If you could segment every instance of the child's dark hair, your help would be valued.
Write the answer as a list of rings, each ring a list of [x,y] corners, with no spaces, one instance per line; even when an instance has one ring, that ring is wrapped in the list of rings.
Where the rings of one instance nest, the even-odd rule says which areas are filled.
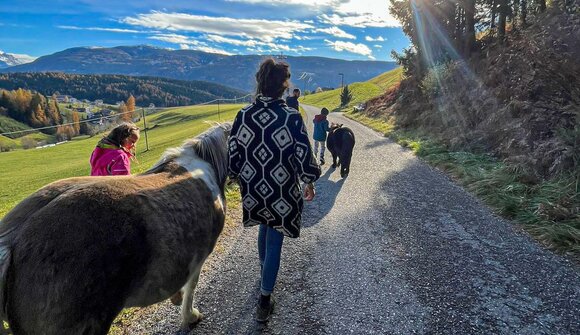
[[[257,73],[256,72],[257,89],[256,93],[267,97],[280,98],[289,86],[288,80],[289,80],[291,76],[288,63],[278,62],[271,58],[266,58],[261,64]]]
[[[321,114],[323,115],[327,115],[329,114],[329,110],[325,107],[321,109]]]
[[[108,142],[117,146],[121,147],[123,140],[130,137],[131,135],[135,135],[139,136],[139,128],[135,125],[131,123],[123,123],[116,127],[105,137]]]
[[[293,93],[301,93],[301,90],[298,88],[294,88]]]

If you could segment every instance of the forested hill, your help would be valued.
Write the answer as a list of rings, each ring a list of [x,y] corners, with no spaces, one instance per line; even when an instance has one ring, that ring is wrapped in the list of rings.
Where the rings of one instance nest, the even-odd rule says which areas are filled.
[[[222,55],[193,50],[171,50],[143,45],[139,46],[122,46],[110,48],[102,48],[80,47],[67,49],[50,55],[43,56],[30,63],[2,69],[2,72],[59,72],[79,74],[118,74],[136,76],[151,76],[185,80],[202,80],[226,85],[247,91],[253,90],[255,83],[255,72],[265,56],[259,55]],[[292,80],[303,89],[313,90],[319,87],[336,87],[340,85],[339,73],[343,73],[345,81],[350,82],[365,81],[398,66],[394,62],[378,61],[351,61],[321,57],[285,56],[284,60],[290,64],[293,75]],[[307,82],[297,80],[304,71],[310,75]]]
[[[231,98],[243,96],[246,92],[214,83],[199,81],[185,81],[152,77],[136,77],[120,75],[82,75],[48,72],[44,73],[8,73],[0,74],[0,88],[10,90],[21,88],[36,91],[49,97],[55,93],[71,96],[78,99],[87,99],[92,101],[100,99],[107,103],[113,104],[118,101],[124,101],[131,94],[135,97],[137,106],[147,106],[152,103],[160,107],[181,106],[194,104],[208,101],[218,98]]]

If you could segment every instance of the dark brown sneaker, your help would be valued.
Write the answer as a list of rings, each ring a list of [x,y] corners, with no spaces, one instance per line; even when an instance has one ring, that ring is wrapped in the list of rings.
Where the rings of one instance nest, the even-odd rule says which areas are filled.
[[[268,322],[269,319],[274,310],[275,302],[273,298],[274,297],[271,297],[269,302],[269,306],[266,308],[261,307],[260,303],[258,303],[256,313],[256,321],[260,323],[264,323]]]

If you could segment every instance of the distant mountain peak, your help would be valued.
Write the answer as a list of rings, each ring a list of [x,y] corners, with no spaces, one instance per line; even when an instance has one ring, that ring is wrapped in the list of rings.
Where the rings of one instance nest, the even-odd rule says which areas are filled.
[[[35,57],[23,54],[17,54],[7,53],[0,50],[0,68],[5,68],[11,66],[20,65],[32,62],[37,58]]]

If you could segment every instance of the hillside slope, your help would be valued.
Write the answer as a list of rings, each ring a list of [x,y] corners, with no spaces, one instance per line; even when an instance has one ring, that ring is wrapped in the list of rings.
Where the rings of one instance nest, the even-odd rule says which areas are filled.
[[[73,48],[38,58],[34,62],[1,70],[5,72],[60,72],[82,74],[119,74],[135,76],[148,76],[163,77],[184,80],[200,80],[223,84],[246,91],[253,90],[255,81],[254,76],[260,62],[266,56],[254,55],[237,55],[229,56],[192,50],[170,50],[145,46],[121,46],[112,48]],[[289,63],[295,80],[303,72],[312,73],[311,80],[305,87],[301,81],[294,83],[305,89],[313,90],[317,87],[336,87],[340,78],[337,73],[342,73],[352,81],[363,81],[396,67],[395,62],[371,61],[350,61],[320,57],[299,57],[288,56],[284,59]]]
[[[56,93],[68,95],[81,99],[95,100],[100,99],[107,103],[113,104],[119,101],[125,101],[131,93],[135,98],[138,106],[147,106],[151,103],[163,107],[190,105],[205,102],[219,98],[231,98],[243,96],[246,92],[226,86],[208,82],[198,81],[186,81],[162,78],[148,77],[135,77],[120,75],[83,75],[46,72],[48,73],[8,73],[0,74],[0,89],[13,90],[20,88],[36,91],[48,96]]]
[[[370,100],[371,99],[381,95],[388,89],[399,82],[401,79],[402,71],[401,67],[396,69],[386,72],[365,82],[355,82],[348,85],[350,90],[352,91],[353,99],[348,105],[344,107],[345,109]],[[333,90],[307,95],[301,101],[302,103],[319,107],[325,107],[332,111],[336,111],[340,110],[340,99],[341,89],[338,88]]]

